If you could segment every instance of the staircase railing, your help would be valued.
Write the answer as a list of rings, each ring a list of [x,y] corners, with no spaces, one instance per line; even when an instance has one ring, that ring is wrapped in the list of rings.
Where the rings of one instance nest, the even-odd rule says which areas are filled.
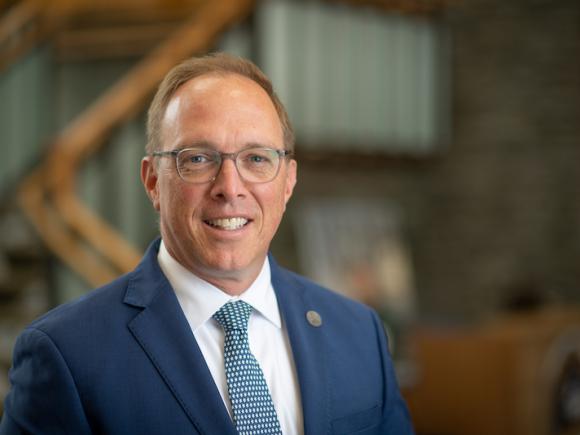
[[[178,62],[196,53],[207,51],[218,36],[227,28],[248,15],[254,6],[254,0],[208,0],[198,7],[194,15],[104,94],[91,106],[81,114],[54,139],[48,157],[23,181],[19,190],[19,200],[26,214],[51,250],[69,267],[95,287],[133,268],[142,255],[114,229],[87,207],[75,193],[76,179],[85,159],[98,152],[113,129],[139,112],[165,74]]]
[[[37,46],[40,41],[44,40],[59,27],[69,13],[74,7],[74,2],[57,2],[53,4],[47,1],[39,0],[22,0],[11,7],[5,14],[0,17],[0,71],[2,71],[24,56],[27,52]]]

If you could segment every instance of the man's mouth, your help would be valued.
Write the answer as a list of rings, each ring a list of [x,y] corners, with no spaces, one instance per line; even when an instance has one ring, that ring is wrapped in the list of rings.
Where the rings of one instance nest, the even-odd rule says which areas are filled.
[[[205,223],[212,227],[217,228],[224,230],[231,231],[239,229],[246,225],[249,221],[248,219],[240,217],[235,217],[231,218],[222,218],[218,219],[204,220]]]

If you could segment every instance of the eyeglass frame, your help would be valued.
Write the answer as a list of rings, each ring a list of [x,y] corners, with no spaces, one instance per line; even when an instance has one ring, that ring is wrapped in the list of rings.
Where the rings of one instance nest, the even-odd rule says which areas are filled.
[[[279,173],[282,159],[293,156],[293,151],[282,149],[278,149],[266,147],[254,146],[256,147],[245,148],[233,153],[223,153],[210,148],[196,147],[192,147],[180,148],[168,151],[155,151],[149,154],[150,157],[174,157],[175,168],[181,180],[190,184],[204,184],[214,182],[217,178],[222,168],[225,159],[231,159],[240,178],[247,183],[256,184],[261,184],[273,181]],[[279,163],[276,172],[272,178],[266,181],[250,181],[244,178],[240,172],[237,161],[237,157],[240,153],[248,151],[254,149],[270,151],[274,151],[279,157]],[[199,182],[189,181],[184,178],[179,170],[178,159],[179,154],[188,150],[199,150],[210,151],[219,156],[219,165],[216,174],[210,180]]]

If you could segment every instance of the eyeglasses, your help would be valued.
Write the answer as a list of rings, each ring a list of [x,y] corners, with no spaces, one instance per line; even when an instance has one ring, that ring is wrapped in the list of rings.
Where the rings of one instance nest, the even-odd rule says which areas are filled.
[[[187,148],[168,151],[159,151],[151,153],[152,156],[161,157],[174,157],[177,171],[181,179],[186,182],[198,184],[210,182],[215,180],[221,168],[223,160],[231,159],[234,163],[241,178],[245,181],[251,183],[265,183],[273,180],[277,175],[280,169],[282,159],[292,155],[291,151],[266,148],[262,147],[254,147],[241,150],[235,153],[222,153],[212,149],[196,148]]]

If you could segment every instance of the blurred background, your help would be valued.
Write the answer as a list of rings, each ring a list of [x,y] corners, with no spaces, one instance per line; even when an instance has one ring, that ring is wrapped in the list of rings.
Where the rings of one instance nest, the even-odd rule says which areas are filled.
[[[157,221],[138,178],[145,142],[145,111],[159,81],[174,64],[194,54],[220,50],[252,58],[270,77],[287,107],[296,130],[299,183],[272,249],[280,263],[377,308],[388,328],[400,383],[419,435],[580,435],[580,21],[579,0],[269,0],[0,0],[0,401],[7,392],[12,346],[22,328],[40,314],[132,269],[157,231]]]

